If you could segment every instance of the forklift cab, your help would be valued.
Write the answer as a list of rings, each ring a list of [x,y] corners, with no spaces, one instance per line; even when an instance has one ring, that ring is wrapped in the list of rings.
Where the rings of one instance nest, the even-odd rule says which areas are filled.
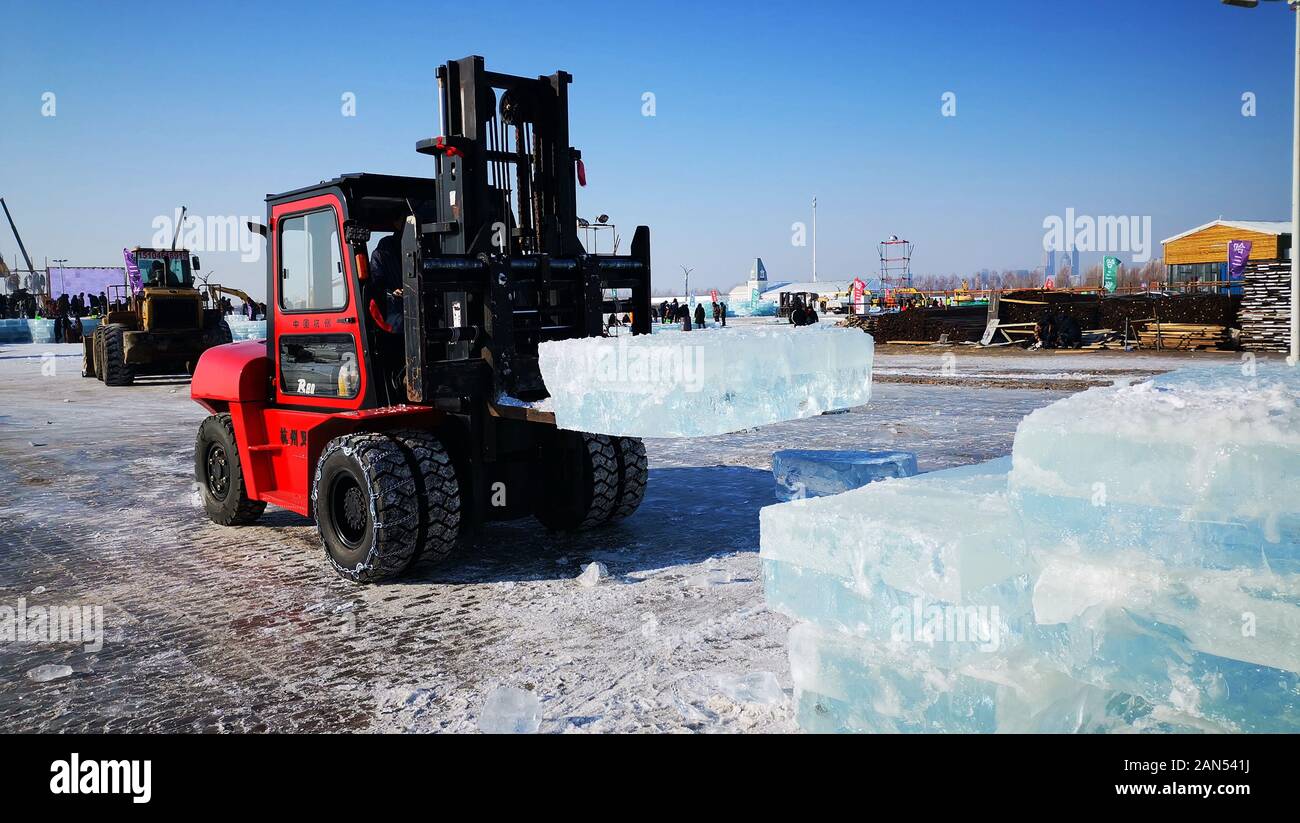
[[[267,356],[275,366],[273,377],[275,403],[324,410],[353,410],[385,406],[405,401],[401,390],[405,359],[401,340],[384,321],[389,295],[368,276],[373,234],[388,231],[410,213],[411,204],[432,197],[433,180],[368,174],[344,176],[321,184],[268,198],[268,237],[269,243]]]

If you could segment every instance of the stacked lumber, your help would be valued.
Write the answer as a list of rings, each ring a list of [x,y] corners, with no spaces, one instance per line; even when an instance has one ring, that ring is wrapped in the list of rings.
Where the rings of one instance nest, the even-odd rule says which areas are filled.
[[[1290,297],[1290,263],[1282,261],[1250,264],[1245,270],[1242,289],[1243,293],[1240,314],[1242,347],[1249,350],[1262,351],[1289,351]]]
[[[1230,348],[1234,345],[1231,333],[1227,326],[1197,324],[1158,322],[1153,321],[1144,325],[1137,334],[1142,348],[1163,349],[1189,349]]]

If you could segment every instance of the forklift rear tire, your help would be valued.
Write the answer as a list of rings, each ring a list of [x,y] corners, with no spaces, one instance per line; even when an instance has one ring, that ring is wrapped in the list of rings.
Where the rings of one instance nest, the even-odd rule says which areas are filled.
[[[105,328],[101,338],[102,346],[104,383],[109,386],[122,386],[131,385],[134,380],[134,375],[130,365],[126,363],[124,358],[123,335],[125,327],[119,324],[110,324]]]
[[[360,433],[338,437],[327,444],[318,461],[312,491],[313,508],[323,547],[330,562],[340,576],[359,583],[377,582],[398,575],[410,565],[421,548],[422,503],[414,472],[398,438],[382,433]]]
[[[462,497],[461,489],[451,458],[439,438],[431,432],[416,430],[404,430],[393,433],[393,437],[400,445],[412,470],[420,506],[420,533],[412,563],[422,557],[434,563],[439,563],[446,559],[456,547],[461,537]]]
[[[208,416],[200,426],[195,447],[195,473],[206,513],[213,522],[225,526],[250,524],[257,520],[266,508],[266,503],[248,498],[235,434],[230,414],[225,413]]]
[[[620,481],[617,439],[604,435],[562,431],[558,435],[569,442],[562,442],[557,454],[548,456],[541,464],[542,475],[535,516],[546,528],[557,531],[574,531],[593,527],[608,521],[617,507]]]

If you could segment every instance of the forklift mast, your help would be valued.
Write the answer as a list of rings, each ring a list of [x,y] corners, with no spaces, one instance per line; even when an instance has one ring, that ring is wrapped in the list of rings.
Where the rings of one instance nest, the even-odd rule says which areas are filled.
[[[537,363],[538,345],[544,341],[603,335],[608,313],[631,314],[633,334],[651,333],[649,227],[637,226],[628,256],[587,254],[577,235],[576,184],[586,182],[580,152],[569,145],[567,72],[531,78],[486,71],[482,57],[473,56],[441,65],[437,74],[443,135],[417,142],[417,151],[436,158],[436,201],[412,201],[402,243],[407,400],[441,406],[478,393],[471,384],[485,373],[470,364],[486,362],[490,368],[492,400],[501,393],[529,401],[546,396]]]

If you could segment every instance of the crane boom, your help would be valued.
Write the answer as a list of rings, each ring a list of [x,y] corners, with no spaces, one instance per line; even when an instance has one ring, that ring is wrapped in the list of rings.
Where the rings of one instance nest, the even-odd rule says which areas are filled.
[[[0,205],[3,209],[27,266],[28,271],[34,271],[34,267],[16,227],[11,214],[4,200],[4,198],[0,197]]]

